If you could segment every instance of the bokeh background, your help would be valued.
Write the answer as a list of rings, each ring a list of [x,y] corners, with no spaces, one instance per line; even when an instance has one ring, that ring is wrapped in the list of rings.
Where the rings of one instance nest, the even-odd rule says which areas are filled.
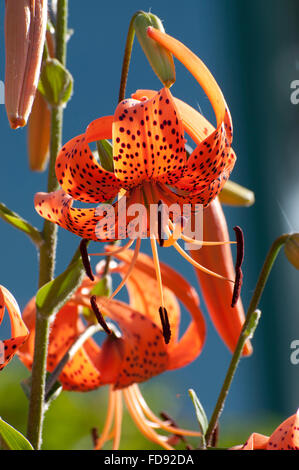
[[[239,157],[231,179],[255,191],[256,203],[252,208],[225,208],[229,228],[239,224],[245,232],[246,248],[244,271],[243,303],[247,307],[266,253],[273,240],[283,232],[298,231],[299,107],[290,102],[290,82],[299,78],[299,3],[295,0],[253,0],[249,2],[234,0],[150,0],[102,2],[91,0],[87,2],[69,1],[69,26],[74,32],[69,42],[67,64],[74,78],[74,94],[65,111],[63,141],[67,140],[82,132],[90,121],[100,116],[113,113],[117,100],[122,60],[128,24],[135,10],[150,10],[163,20],[166,31],[183,42],[200,57],[210,69],[221,87],[231,112],[234,125],[234,149]],[[299,338],[299,276],[281,252],[273,270],[260,305],[263,314],[253,342],[254,352],[250,358],[242,360],[234,380],[221,421],[221,444],[236,444],[254,430],[267,434],[299,407],[299,367],[290,363],[290,342]],[[230,360],[230,354],[215,332],[203,304],[208,326],[208,336],[205,348],[199,359],[185,369],[164,374],[143,385],[142,389],[149,402],[157,412],[162,409],[168,412],[182,425],[197,426],[187,389],[192,387],[196,390],[208,415],[212,412]],[[27,162],[26,129],[11,131],[6,116],[5,107],[0,105],[1,160],[0,181],[0,200],[38,227],[42,227],[42,221],[33,209],[33,193],[46,189],[46,173],[30,173]],[[44,443],[46,449],[91,448],[90,428],[102,425],[106,406],[106,389],[87,394],[63,393],[47,413]],[[22,309],[34,294],[37,286],[37,258],[35,248],[27,238],[0,220],[0,282],[14,294]],[[29,376],[28,371],[15,359],[0,375],[0,415],[24,432],[27,409],[27,402],[19,382]],[[188,72],[177,62],[177,80],[172,89],[173,94],[195,107],[199,106],[205,116],[215,122],[208,100]],[[148,64],[138,43],[135,41],[127,91],[128,95],[139,88],[159,89],[161,85]],[[60,229],[57,265],[57,274],[64,269],[78,244],[78,238]],[[154,448],[141,437],[127,416],[121,448]],[[197,281],[191,268],[171,250],[162,250],[161,259],[172,264],[197,287]],[[4,2],[0,4],[0,80],[4,80]],[[5,324],[0,331],[0,339],[5,336]]]

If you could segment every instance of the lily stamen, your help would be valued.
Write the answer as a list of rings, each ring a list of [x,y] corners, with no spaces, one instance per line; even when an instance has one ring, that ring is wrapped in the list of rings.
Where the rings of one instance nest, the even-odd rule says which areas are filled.
[[[243,278],[242,265],[244,257],[244,238],[242,229],[238,226],[237,225],[234,229],[236,235],[237,245],[237,253],[235,266],[236,276],[235,280],[235,284],[233,292],[231,307],[233,308],[236,304],[240,296]]]
[[[98,322],[103,328],[106,333],[110,335],[112,332],[110,328],[108,326],[96,302],[96,297],[94,294],[90,299],[90,303],[93,311],[96,317]]]
[[[173,246],[174,246],[179,253],[189,262],[195,267],[200,270],[214,277],[224,280],[234,283],[235,281],[216,273],[201,265],[191,258],[181,247],[176,241]]]
[[[165,307],[160,307],[159,309],[159,313],[162,327],[163,335],[166,344],[170,343],[169,342],[171,337],[171,332],[169,320],[167,311]]]
[[[119,292],[125,284],[129,278],[133,270],[137,260],[140,249],[141,243],[141,239],[137,238],[133,257],[129,267],[122,280],[120,284],[119,285],[110,296],[108,300],[110,300],[114,298]]]
[[[80,250],[82,262],[85,269],[85,271],[87,275],[91,281],[94,281],[94,278],[91,267],[87,250],[87,244],[88,240],[84,239],[82,239],[80,243]]]
[[[134,239],[129,239],[129,241],[124,245],[109,253],[109,256],[114,256],[112,255],[118,254],[130,248],[134,242],[136,240]],[[102,252],[100,253],[89,253],[89,256],[107,256],[107,252]]]

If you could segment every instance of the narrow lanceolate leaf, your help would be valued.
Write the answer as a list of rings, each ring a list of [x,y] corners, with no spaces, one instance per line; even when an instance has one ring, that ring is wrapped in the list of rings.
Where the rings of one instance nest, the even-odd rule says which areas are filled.
[[[68,70],[56,59],[51,58],[47,60],[42,68],[39,82],[38,89],[51,106],[55,107],[60,106],[67,103],[67,101],[71,98],[73,87],[73,80],[72,76]]]
[[[113,158],[113,150],[112,145],[109,141],[105,139],[106,140],[101,140],[96,142],[99,157],[101,165],[105,170],[113,172],[114,171]]]
[[[34,450],[30,443],[20,432],[15,429],[10,425],[0,418],[0,434],[5,443],[10,450]]]
[[[36,296],[36,306],[39,313],[45,316],[50,316],[60,310],[65,303],[71,296],[81,283],[85,273],[81,259],[78,259],[71,263],[65,271],[56,278],[40,288]]]
[[[34,244],[40,246],[43,242],[42,236],[40,232],[28,222],[21,217],[16,213],[7,208],[3,203],[0,203],[0,217],[8,223],[19,230],[23,231],[25,233],[30,237]]]
[[[196,393],[193,389],[189,389],[188,392],[191,399],[193,403],[195,409],[197,420],[204,436],[208,428],[208,420],[203,407],[199,399],[196,394]]]

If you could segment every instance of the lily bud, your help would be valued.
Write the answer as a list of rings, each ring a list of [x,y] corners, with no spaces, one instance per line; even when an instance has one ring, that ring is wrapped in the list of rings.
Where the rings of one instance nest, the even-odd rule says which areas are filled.
[[[49,157],[50,136],[51,116],[51,112],[48,104],[39,91],[37,89],[28,122],[28,148],[29,166],[32,171],[44,171],[46,167]],[[49,31],[46,32],[46,38],[49,55],[50,57],[54,57],[54,39],[53,34]]]
[[[51,113],[47,103],[39,91],[37,89],[31,112],[28,122],[28,146],[29,166],[32,171],[43,171],[47,164],[49,156],[50,129],[51,123]]]
[[[290,263],[297,269],[299,270],[299,233],[295,233],[291,235],[290,236],[285,243],[284,248],[285,254]]]
[[[134,24],[135,32],[144,52],[148,59],[152,68],[164,85],[169,88],[175,81],[175,68],[172,54],[161,46],[147,35],[147,27],[153,27],[165,33],[164,28],[160,19],[151,13],[140,12],[135,16]]]
[[[228,180],[225,184],[222,190],[219,195],[219,201],[223,204],[234,206],[243,206],[248,207],[254,204],[255,200],[255,194],[250,190],[230,180]]]
[[[5,7],[5,42],[6,54],[5,77],[5,100],[6,110],[11,127],[15,129],[26,125],[32,106],[38,82],[45,38],[47,17],[47,0],[6,0]]]

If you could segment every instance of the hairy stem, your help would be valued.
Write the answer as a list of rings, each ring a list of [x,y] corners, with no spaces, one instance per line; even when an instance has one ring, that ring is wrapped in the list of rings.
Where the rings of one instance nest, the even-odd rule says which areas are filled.
[[[49,332],[50,318],[45,318],[37,311],[36,320],[35,349],[32,370],[31,388],[28,420],[27,437],[35,449],[40,449],[42,440],[42,435],[45,405],[44,406],[47,352]],[[39,288],[53,279],[54,275],[56,251],[57,231],[57,225],[45,220],[43,230],[43,237],[44,241],[40,249],[39,282]],[[63,107],[58,107],[51,110],[51,126],[50,157],[48,177],[48,192],[55,191],[58,185],[55,174],[55,163],[58,152],[62,144]],[[66,61],[67,24],[68,0],[58,0],[57,5],[57,14],[55,38],[56,48],[56,57],[64,66]]]
[[[257,325],[260,313],[257,309],[260,299],[274,263],[281,248],[285,243],[289,237],[289,234],[284,234],[275,240],[270,249],[265,260],[261,271],[249,306],[244,324],[235,350],[233,355],[221,390],[213,413],[205,436],[207,445],[211,445],[212,436],[224,407],[225,401],[227,396],[235,373],[240,360],[245,342],[252,336]]]

